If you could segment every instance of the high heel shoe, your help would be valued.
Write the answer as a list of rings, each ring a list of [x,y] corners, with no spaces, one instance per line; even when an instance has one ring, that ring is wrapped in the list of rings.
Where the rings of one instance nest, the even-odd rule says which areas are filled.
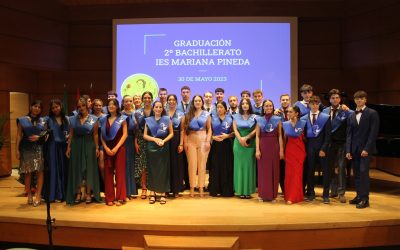
[[[161,196],[160,199],[160,204],[162,205],[166,204],[166,197],[165,196]]]
[[[33,197],[32,196],[28,196],[27,204],[32,205],[33,203]]]
[[[202,188],[199,188],[199,193],[201,198],[205,197],[204,196],[204,188],[200,187]]]
[[[36,200],[33,202],[33,206],[36,207],[40,205],[41,204],[41,200],[39,199],[40,200]]]
[[[81,197],[82,197],[81,193],[77,193],[79,194],[76,194],[76,197],[74,201],[75,204],[79,204],[81,201]]]
[[[190,191],[189,196],[193,198],[194,196],[194,188],[190,188]]]
[[[156,198],[154,194],[153,196],[152,194],[148,197],[150,197],[149,200],[149,204],[154,204],[156,202]]]
[[[142,189],[141,198],[142,199],[146,199],[147,197],[147,189]]]
[[[85,203],[88,204],[92,203],[92,196],[91,198],[90,194],[87,194],[85,199]]]

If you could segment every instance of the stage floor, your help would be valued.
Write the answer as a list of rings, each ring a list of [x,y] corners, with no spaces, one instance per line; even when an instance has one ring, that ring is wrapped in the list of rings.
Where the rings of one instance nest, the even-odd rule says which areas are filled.
[[[60,228],[103,229],[134,230],[160,232],[164,231],[191,232],[215,232],[237,232],[310,230],[379,227],[391,227],[400,228],[400,178],[377,170],[371,170],[371,182],[370,207],[365,209],[357,209],[352,205],[340,203],[337,199],[331,199],[331,204],[323,204],[321,196],[312,202],[303,202],[292,205],[285,204],[283,197],[279,197],[276,203],[264,202],[259,202],[255,194],[251,200],[243,200],[236,198],[215,198],[211,196],[190,198],[187,193],[177,199],[168,199],[167,204],[163,205],[157,203],[153,205],[148,204],[148,200],[135,199],[120,207],[110,207],[103,204],[81,204],[73,206],[69,206],[64,203],[51,203],[51,216],[56,219],[56,226]],[[16,176],[0,179],[0,224],[7,225],[18,223],[26,225],[44,225],[46,217],[46,208],[44,204],[36,208],[26,204],[26,197],[18,197],[23,191],[23,186],[16,181]],[[355,195],[354,191],[348,191],[346,195],[347,199],[352,199]],[[317,196],[322,194],[321,188],[317,188]],[[4,239],[8,242],[12,239]]]

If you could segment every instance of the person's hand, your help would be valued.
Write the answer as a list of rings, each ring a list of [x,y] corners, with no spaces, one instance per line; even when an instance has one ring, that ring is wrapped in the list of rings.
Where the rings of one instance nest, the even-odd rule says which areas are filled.
[[[347,105],[343,104],[341,106],[343,111],[349,111],[349,107]]]
[[[98,158],[100,154],[99,148],[96,148],[96,158]]]
[[[256,150],[255,156],[257,160],[260,160],[261,154],[262,153],[258,150]]]
[[[274,114],[275,115],[279,116],[280,115],[282,111],[279,109],[275,109]]]
[[[216,135],[218,136],[213,136],[213,140],[218,141],[216,142],[220,142],[223,141],[223,137],[222,139],[221,135]]]
[[[239,143],[244,147],[248,147],[249,145],[247,143],[247,138],[248,140],[247,136],[245,137],[240,137],[239,139]]]
[[[346,153],[346,157],[348,160],[352,160],[352,157],[350,153]]]
[[[365,150],[364,149],[361,153],[361,156],[364,157],[368,157],[368,152]]]
[[[68,147],[66,151],[66,154],[67,158],[70,158],[70,153],[71,149]],[[17,157],[19,160],[19,152],[17,152]]]
[[[178,154],[179,153],[182,153],[183,151],[183,145],[179,145],[177,149]]]
[[[209,151],[211,147],[210,142],[208,142],[206,141],[204,149],[207,151]]]
[[[112,151],[112,149],[111,151],[108,147],[103,149],[105,150],[105,151],[107,155],[112,156],[114,155]]]
[[[326,153],[322,150],[320,150],[319,153],[319,157],[325,157],[326,155]]]

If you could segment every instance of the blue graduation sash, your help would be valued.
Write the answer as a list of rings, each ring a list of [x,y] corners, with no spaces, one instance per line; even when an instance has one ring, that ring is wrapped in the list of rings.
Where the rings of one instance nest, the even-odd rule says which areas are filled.
[[[184,112],[181,111],[177,109],[176,110],[174,114],[171,119],[172,121],[172,125],[175,130],[179,128],[181,123],[182,118],[185,116]]]
[[[38,118],[36,125],[34,126],[31,121],[28,115],[17,119],[17,123],[21,124],[21,126],[23,130],[24,137],[28,137],[34,135],[38,135],[46,128],[46,124],[48,117],[42,117]]]
[[[69,122],[67,117],[67,123],[63,123],[60,127],[57,123],[55,119],[55,117],[49,117],[48,122],[48,127],[51,129],[54,140],[54,141],[59,142],[66,142],[68,139],[69,133],[70,131],[70,127]]]
[[[220,135],[223,133],[228,134],[232,131],[231,130],[233,119],[231,115],[226,114],[224,119],[221,123],[219,116],[212,116],[212,125],[213,135]]]
[[[307,108],[302,102],[298,101],[292,106],[296,106],[299,107],[301,114],[299,115],[303,116],[308,115],[310,111],[310,108]]]
[[[196,119],[194,116],[193,119],[190,121],[189,126],[190,130],[196,131],[201,130],[205,127],[207,120],[210,114],[206,111],[203,110],[199,117]]]
[[[326,123],[330,118],[330,116],[324,113],[322,113],[320,112],[317,119],[313,125],[312,126],[311,121],[308,114],[307,117],[307,121],[306,119],[307,125],[307,132],[306,134],[307,138],[313,138],[318,137],[318,136],[323,129]]]
[[[162,139],[167,137],[169,133],[168,127],[171,120],[169,116],[163,116],[157,121],[154,116],[149,117],[145,118],[146,124],[152,136],[158,138],[162,138]]]
[[[288,137],[293,137],[297,138],[298,137],[304,132],[304,128],[306,124],[306,121],[304,120],[298,120],[295,126],[293,127],[289,120],[282,123],[282,126],[285,133]]]
[[[274,131],[278,126],[281,121],[281,117],[273,115],[268,121],[266,120],[265,116],[258,116],[256,119],[257,123],[259,126],[261,131],[264,132],[270,133]]]
[[[182,102],[183,101],[179,102],[178,107],[177,105],[177,110],[181,110],[180,111],[185,113],[185,114],[189,111],[191,102],[189,102],[187,108],[185,112],[184,107],[184,106]]]
[[[244,120],[241,114],[235,114],[234,116],[233,114],[234,121],[235,121],[238,128],[246,129],[247,128],[252,128],[255,126],[256,120],[257,115],[253,114],[249,115],[248,119],[246,120]]]
[[[354,111],[351,110],[345,111],[341,109],[340,108],[337,112],[336,116],[331,121],[332,128],[331,132],[333,133],[334,132],[340,127],[342,123],[346,122],[346,120]],[[323,113],[330,115],[331,109],[331,107],[330,107],[323,109]]]
[[[256,103],[255,102],[252,106],[253,113],[259,115],[261,115],[262,107],[263,109],[262,104],[260,107],[256,107]]]
[[[128,114],[123,111],[121,112],[122,114],[127,116],[127,120],[126,118],[127,124],[128,134],[130,135],[134,135],[134,131],[135,133],[137,123],[136,122],[136,118],[134,117],[134,113]]]
[[[115,120],[112,124],[109,130],[108,134],[107,135],[106,127],[106,123],[108,120],[109,116],[105,116],[100,119],[101,132],[103,140],[107,141],[111,141],[114,140],[114,139],[117,134],[123,123],[127,118],[127,116],[122,114],[118,117],[117,116]]]
[[[81,126],[79,116],[71,116],[70,119],[70,124],[71,126],[74,130],[74,134],[79,135],[88,135],[92,133],[93,129],[94,126],[98,119],[99,118],[94,115],[92,115],[90,114],[82,125]]]
[[[145,120],[146,117],[144,113],[144,108],[142,108],[135,111],[135,116],[139,125],[140,130],[141,129],[144,129],[145,123],[146,123]]]

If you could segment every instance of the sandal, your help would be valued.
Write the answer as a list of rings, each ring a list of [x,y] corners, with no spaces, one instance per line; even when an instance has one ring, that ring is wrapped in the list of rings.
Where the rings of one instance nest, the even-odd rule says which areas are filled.
[[[92,197],[89,195],[87,195],[85,201],[86,204],[88,204],[92,203]]]
[[[150,196],[149,200],[149,204],[154,204],[156,202],[156,198],[155,195],[150,195],[149,198]]]
[[[142,189],[141,199],[146,199],[147,197],[147,189]]]
[[[107,202],[106,205],[109,206],[113,206],[114,204],[114,202]]]
[[[166,204],[166,197],[165,196],[161,196],[160,199],[160,204],[162,205]]]
[[[116,203],[116,206],[121,206],[125,204],[126,203],[122,200],[118,200]]]
[[[33,197],[32,196],[28,196],[28,199],[27,204],[32,205],[33,203]]]
[[[33,202],[33,206],[36,207],[40,205],[41,204],[41,200],[39,199],[40,200],[36,200]]]
[[[74,201],[75,204],[79,204],[81,201],[81,193],[77,193],[79,194],[76,194],[76,197]]]

